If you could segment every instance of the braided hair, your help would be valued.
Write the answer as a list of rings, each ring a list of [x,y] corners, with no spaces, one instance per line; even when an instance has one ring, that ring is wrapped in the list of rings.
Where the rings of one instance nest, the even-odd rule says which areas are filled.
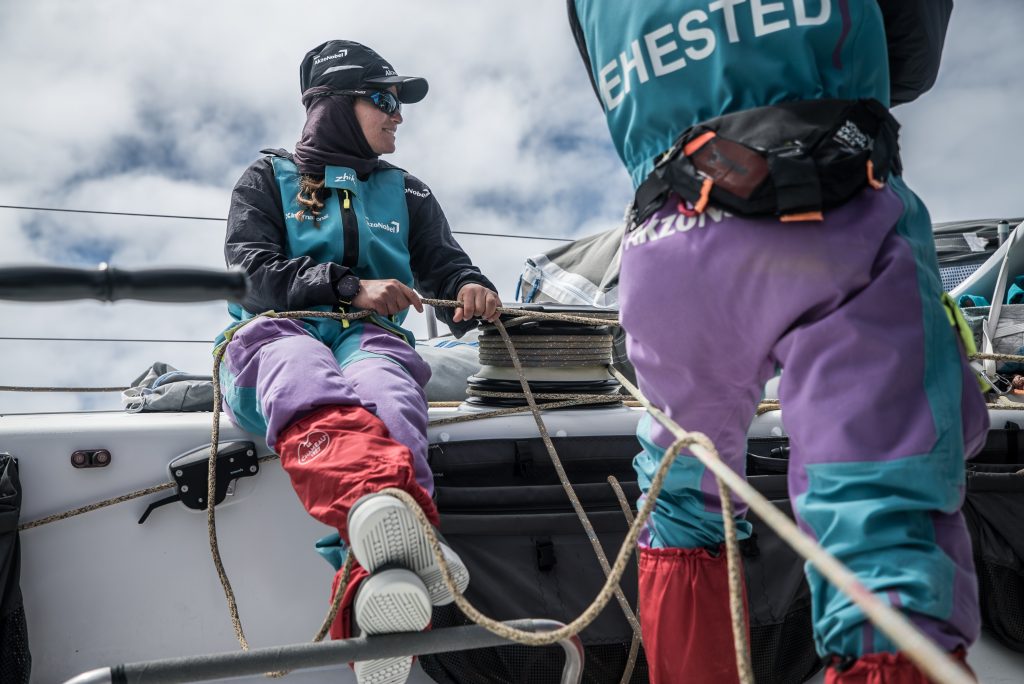
[[[304,207],[295,216],[300,222],[304,213],[308,209],[314,218],[318,216],[325,205],[323,199],[327,193],[324,192],[325,184],[325,178],[304,174],[300,178],[300,185],[296,200]]]

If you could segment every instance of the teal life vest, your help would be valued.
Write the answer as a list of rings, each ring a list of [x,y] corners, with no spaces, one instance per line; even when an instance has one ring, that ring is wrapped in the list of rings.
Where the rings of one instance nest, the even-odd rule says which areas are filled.
[[[351,168],[327,166],[325,170],[325,187],[332,189],[319,215],[315,217],[297,201],[301,175],[292,161],[282,156],[272,156],[271,161],[280,193],[286,230],[285,256],[289,259],[306,256],[319,263],[335,262],[348,267],[360,280],[395,279],[410,287],[414,284],[409,247],[410,220],[405,195],[405,171],[396,167],[376,171],[361,181]],[[301,321],[323,341],[339,335],[341,324],[331,319],[312,318]],[[376,322],[414,343],[414,337],[400,326],[408,311],[404,311],[393,317],[373,316]],[[249,312],[236,304],[231,304],[228,311],[237,322],[263,312]],[[323,305],[310,308],[319,311],[333,311],[335,306]]]
[[[592,0],[573,0],[595,83],[613,140],[636,189],[649,174],[658,155],[670,148],[677,135],[692,125],[725,114],[786,101],[823,99],[874,99],[889,106],[888,54],[882,16],[876,0],[638,0],[631,2]]]

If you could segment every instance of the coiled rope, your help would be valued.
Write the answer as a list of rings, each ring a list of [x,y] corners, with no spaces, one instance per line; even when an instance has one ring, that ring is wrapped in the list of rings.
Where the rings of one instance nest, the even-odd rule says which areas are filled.
[[[612,355],[613,337],[609,335],[531,335],[518,337],[515,346],[519,359],[527,365],[536,368],[575,367],[592,365],[603,366],[607,365]],[[479,339],[479,358],[481,365],[504,367],[514,366],[507,347],[502,339],[497,339],[489,335],[481,335]]]

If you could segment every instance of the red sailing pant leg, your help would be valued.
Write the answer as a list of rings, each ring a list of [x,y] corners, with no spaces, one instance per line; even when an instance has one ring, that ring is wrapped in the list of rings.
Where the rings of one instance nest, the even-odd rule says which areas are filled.
[[[735,650],[730,616],[727,559],[723,546],[716,557],[706,549],[651,548],[640,546],[639,589],[640,619],[651,684],[727,684],[738,681]]]
[[[408,492],[419,504],[433,525],[439,526],[439,517],[431,496],[417,483],[409,449],[391,438],[384,424],[370,412],[358,406],[333,406],[323,408],[297,421],[283,431],[276,446],[282,463],[300,500],[314,518],[338,530],[343,540],[348,544],[347,517],[352,506],[362,496],[388,488],[397,488]]]
[[[283,431],[276,445],[283,467],[290,477],[294,489],[309,513],[318,520],[337,529],[347,544],[347,516],[353,504],[362,496],[388,488],[399,488],[413,496],[434,526],[439,526],[439,516],[431,497],[417,481],[410,451],[406,447],[391,439],[385,426],[376,416],[359,406],[334,406],[322,408],[295,422]],[[358,586],[369,574],[357,563],[353,568],[338,614],[330,629],[331,638],[346,638],[352,635],[352,606]],[[339,570],[332,586],[332,597],[342,576]]]
[[[825,680],[826,684],[930,684],[930,680],[902,653],[891,653],[886,652],[868,654],[858,658],[849,668],[841,669],[835,664],[828,669]],[[973,676],[972,672],[966,662],[966,650],[959,649],[951,655],[961,663],[965,670]]]

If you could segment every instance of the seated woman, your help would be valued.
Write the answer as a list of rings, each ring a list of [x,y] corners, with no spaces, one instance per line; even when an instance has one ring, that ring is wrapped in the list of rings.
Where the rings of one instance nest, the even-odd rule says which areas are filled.
[[[412,512],[396,497],[375,493],[386,488],[400,488],[413,496],[436,527],[439,521],[426,454],[427,405],[424,389],[431,370],[413,349],[414,337],[400,326],[409,307],[423,308],[415,288],[433,297],[459,300],[463,308],[439,313],[458,336],[473,326],[473,317],[494,320],[500,302],[494,289],[453,238],[446,218],[428,185],[378,157],[395,151],[402,104],[420,102],[429,87],[423,78],[401,76],[374,51],[356,42],[334,40],[312,49],[300,64],[300,79],[307,120],[294,154],[272,149],[245,171],[233,191],[225,243],[227,265],[242,268],[251,278],[251,291],[241,306],[231,304],[230,313],[237,322],[269,310],[374,311],[370,318],[349,322],[317,317],[299,320],[263,317],[241,328],[229,340],[220,376],[226,410],[236,426],[265,436],[269,446],[277,451],[300,499],[313,517],[335,528],[358,560],[331,636],[423,630],[430,622],[431,606],[453,601]],[[355,664],[359,681],[403,682],[409,674],[411,657]],[[468,573],[455,552],[443,547],[461,588],[468,584]]]

